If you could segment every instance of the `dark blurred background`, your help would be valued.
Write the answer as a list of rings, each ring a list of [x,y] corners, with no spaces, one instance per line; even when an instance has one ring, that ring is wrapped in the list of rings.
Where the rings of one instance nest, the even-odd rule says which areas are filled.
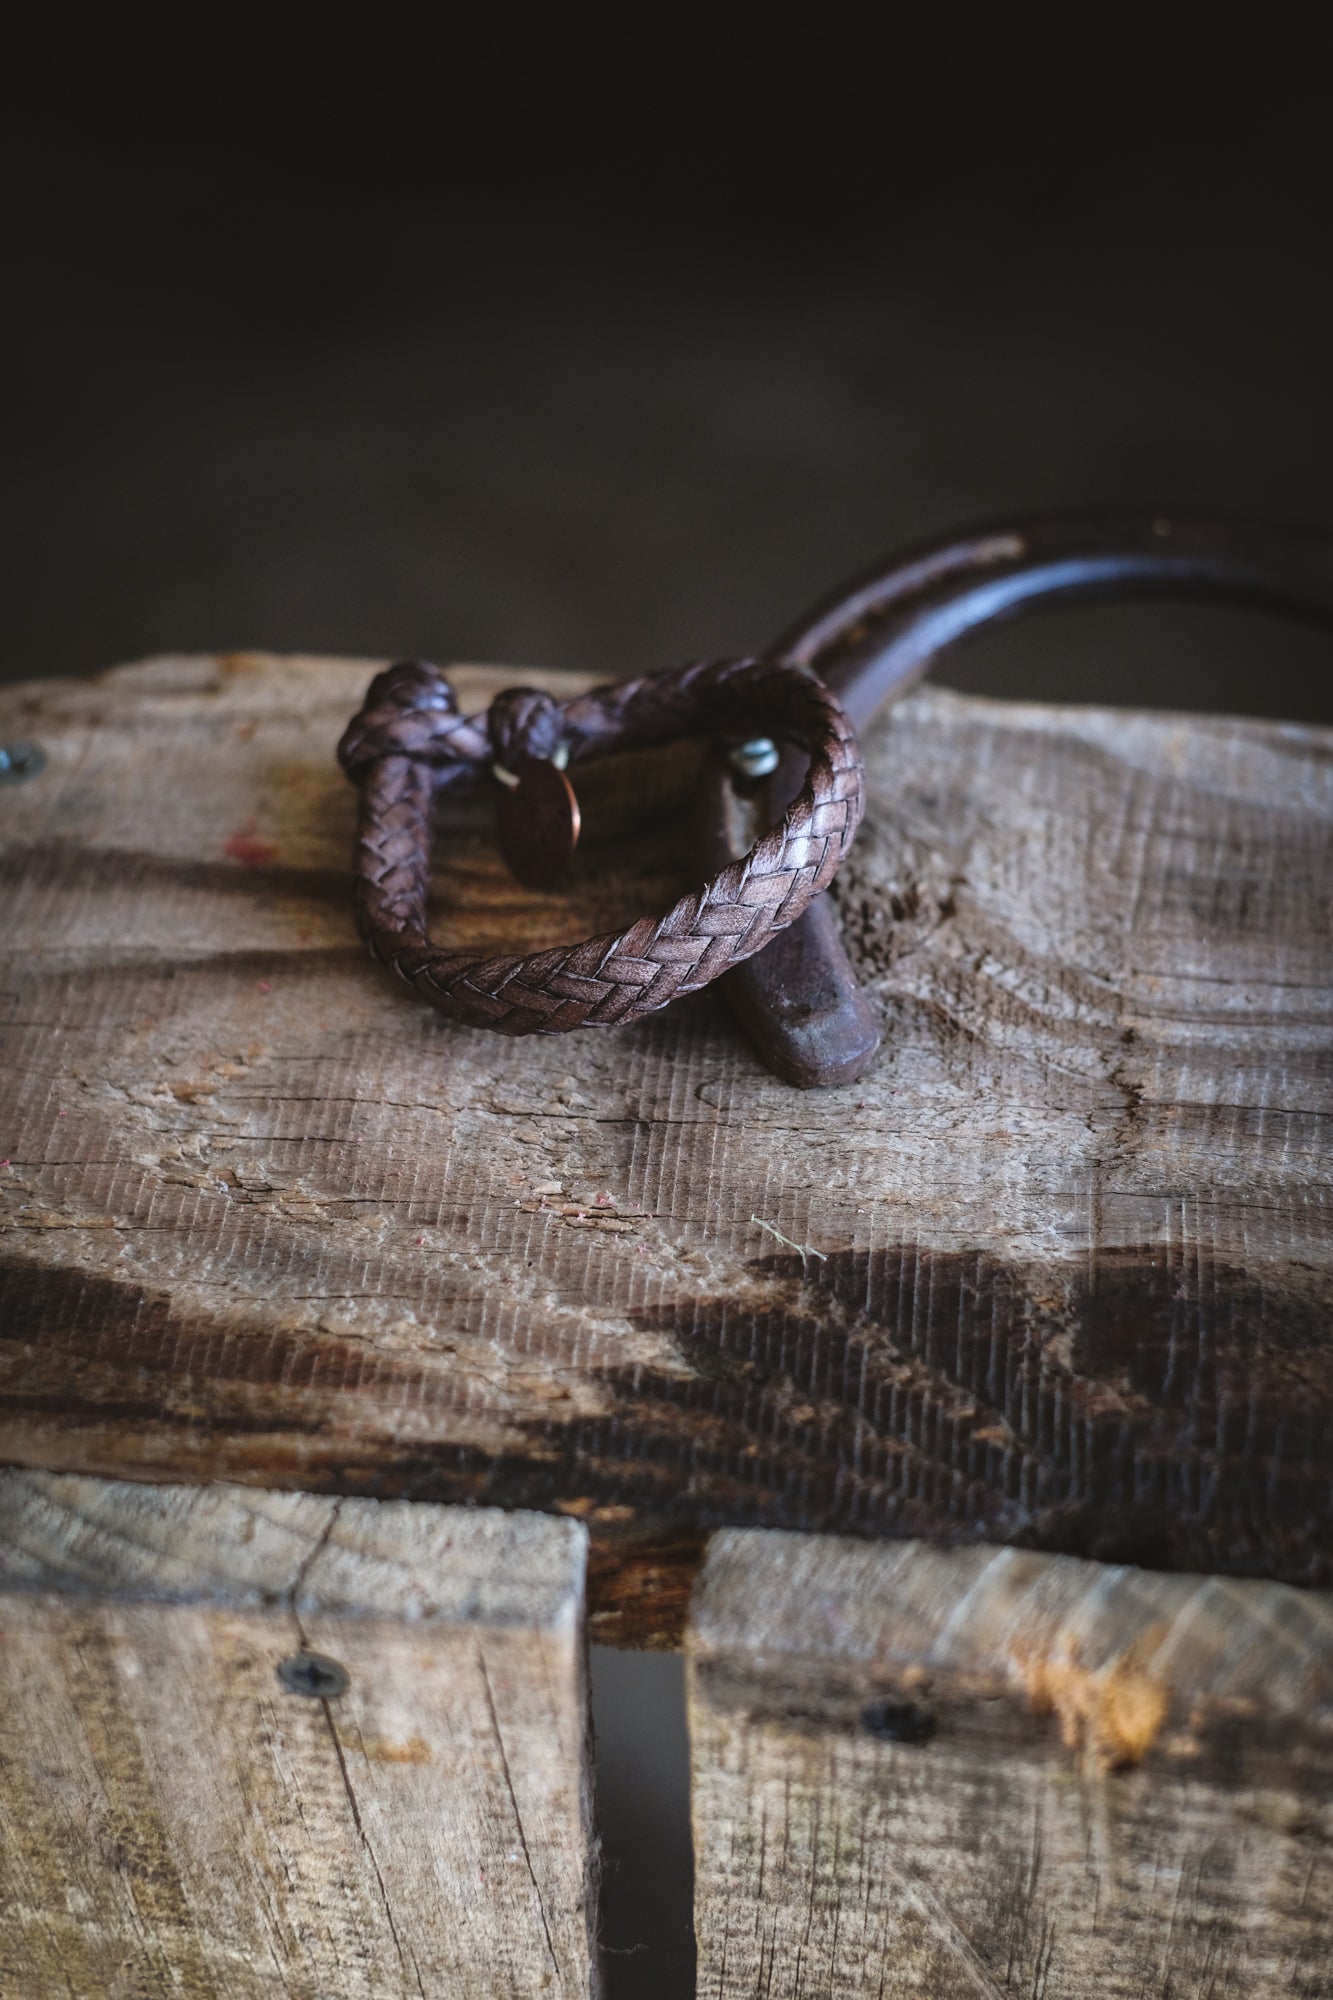
[[[619,672],[762,643],[837,579],[905,540],[1015,510],[1106,503],[1273,514],[1330,524],[1330,131],[1324,60],[1285,14],[1173,33],[1169,11],[1102,11],[1045,30],[1000,10],[885,9],[876,28],[822,9],[793,20],[700,7],[630,9],[595,29],[564,11],[451,10],[417,43],[393,9],[348,20],[234,7],[201,17],[50,3],[7,31],[5,592],[2,673],[82,672],[158,648],[265,647],[485,657]],[[951,663],[948,679],[987,690],[1327,716],[1326,644],[1221,613],[1158,609],[1076,614],[1007,632]]]
[[[825,7],[791,19],[705,7],[629,8],[598,25],[560,9],[445,11],[419,42],[396,10],[296,16],[242,7],[158,16],[50,2],[5,27],[4,587],[0,677],[84,672],[161,648],[257,647],[561,664],[612,674],[760,645],[838,579],[898,544],[985,518],[1067,505],[1223,511],[1333,524],[1332,185],[1326,61],[1288,9],[1176,22],[1168,10],[1069,10],[1050,24],[1000,10],[882,9],[873,26]],[[990,637],[948,663],[945,679],[997,693],[1333,718],[1328,640],[1232,613],[1156,608],[1070,613]],[[678,1663],[598,1657],[597,1687],[612,1992],[689,1991],[688,1864]]]

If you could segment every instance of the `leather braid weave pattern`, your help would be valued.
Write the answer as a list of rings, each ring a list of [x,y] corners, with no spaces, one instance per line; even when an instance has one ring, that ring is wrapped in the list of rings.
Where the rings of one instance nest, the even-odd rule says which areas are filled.
[[[864,768],[854,731],[836,697],[804,669],[775,661],[744,659],[697,663],[666,673],[605,685],[564,703],[538,691],[518,688],[499,695],[485,714],[463,717],[445,675],[427,662],[405,662],[378,675],[338,747],[339,761],[362,796],[355,865],[357,923],[375,958],[442,1012],[511,1035],[628,1023],[702,987],[760,950],[830,884],[851,843],[864,807]],[[639,919],[623,931],[523,956],[485,954],[434,946],[425,932],[434,800],[441,787],[478,780],[526,755],[567,755],[571,763],[671,740],[684,734],[782,738],[801,746],[811,757],[805,785],[780,820],[749,852],[661,915]]]

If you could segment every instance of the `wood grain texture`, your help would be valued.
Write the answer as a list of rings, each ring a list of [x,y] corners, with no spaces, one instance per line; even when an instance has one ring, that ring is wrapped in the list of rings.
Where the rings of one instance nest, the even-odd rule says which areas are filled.
[[[1014,1550],[958,1550],[728,1530],[713,1541],[696,1594],[688,1657],[700,1994],[707,2000],[907,2000],[996,2000],[1004,1994],[1031,2000],[1248,2000],[1255,1995],[1324,2000],[1333,1992],[1333,1597],[1268,1583],[1160,1574]]]
[[[593,1992],[593,1887],[583,1630],[584,1530],[524,1514],[323,1498],[250,1489],[133,1486],[66,1475],[0,1474],[0,1991],[7,2000],[415,2000],[429,1996],[580,1996]],[[323,1699],[288,1691],[276,1669],[305,1649],[334,1659],[348,1675],[347,1691]]]
[[[837,888],[845,924],[887,1035],[877,1069],[845,1091],[795,1093],[758,1068],[713,990],[634,1027],[517,1043],[435,1019],[369,964],[352,933],[348,863],[355,803],[331,756],[371,665],[248,655],[154,661],[95,680],[5,691],[0,726],[47,748],[42,778],[0,790],[0,1160],[0,1457],[34,1467],[563,1509],[591,1527],[594,1636],[670,1640],[704,1532],[723,1522],[894,1536],[967,1536],[1155,1565],[1332,1581],[1329,1136],[1333,1073],[1333,737],[1316,729],[912,696],[869,739],[869,817]],[[610,928],[676,893],[689,752],[590,769],[583,787],[588,846],[565,895],[531,896],[504,876],[485,798],[449,804],[436,871],[436,934],[518,950]],[[462,668],[455,677],[466,708],[518,677],[570,693],[574,678]]]

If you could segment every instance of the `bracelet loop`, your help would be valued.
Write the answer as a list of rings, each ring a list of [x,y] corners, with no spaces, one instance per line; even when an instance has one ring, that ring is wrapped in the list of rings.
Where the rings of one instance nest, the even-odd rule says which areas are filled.
[[[865,806],[863,764],[854,732],[835,695],[803,668],[775,661],[743,659],[696,663],[673,671],[603,686],[563,703],[535,690],[508,689],[481,716],[463,717],[446,677],[429,662],[405,662],[377,675],[338,748],[339,762],[362,796],[355,866],[357,923],[374,956],[445,1014],[506,1033],[555,1033],[582,1026],[629,1023],[704,985],[760,950],[830,884],[851,842]],[[496,764],[509,770],[527,758],[574,763],[695,733],[749,739],[758,731],[799,745],[811,758],[806,782],[777,823],[749,852],[659,916],[641,918],[620,932],[523,956],[491,955],[434,946],[425,932],[434,799],[441,788],[485,778]]]

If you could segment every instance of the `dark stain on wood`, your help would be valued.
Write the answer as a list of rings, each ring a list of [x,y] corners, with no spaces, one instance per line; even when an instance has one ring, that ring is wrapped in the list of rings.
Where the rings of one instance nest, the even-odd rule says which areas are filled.
[[[71,841],[50,840],[0,845],[0,883],[38,895],[67,891],[87,895],[91,890],[162,889],[243,898],[251,904],[268,896],[312,902],[351,911],[347,872],[324,868],[304,868],[278,862],[276,847],[238,832],[225,843],[222,858],[211,860],[164,856],[130,848],[100,848]]]
[[[379,1403],[429,1395],[431,1380],[444,1381],[447,1356],[431,1368],[376,1352],[368,1342],[345,1343],[316,1330],[264,1323],[239,1312],[196,1325],[166,1294],[96,1275],[15,1262],[0,1265],[0,1351],[18,1336],[45,1357],[55,1351],[74,1362],[112,1368],[156,1389],[166,1421],[174,1401],[186,1402],[202,1428],[235,1420],[217,1406],[236,1385],[250,1391],[276,1390],[274,1417],[290,1414],[298,1423],[271,1427],[309,1428],[300,1404],[302,1396],[353,1389],[366,1397],[370,1412]],[[84,1413],[100,1419],[107,1406],[100,1396]]]
[[[450,1439],[454,1383],[447,1355],[400,1354],[238,1314],[196,1326],[166,1297],[129,1284],[12,1261],[0,1268],[0,1404],[11,1440],[33,1421],[60,1433],[63,1464],[130,1477],[229,1478],[330,1491],[555,1509],[586,1519],[593,1533],[592,1609],[597,1635],[660,1645],[674,1638],[704,1535],[719,1525],[763,1525],[866,1535],[992,1540],[1168,1569],[1199,1569],[1326,1585],[1333,1581],[1333,1511],[1327,1440],[1333,1432],[1333,1376],[1325,1280],[1289,1270],[1271,1281],[1209,1261],[1194,1244],[1186,1254],[1146,1248],[1102,1251],[1096,1259],[1023,1266],[981,1252],[925,1253],[907,1245],[807,1260],[783,1254],[753,1262],[736,1296],[686,1298],[634,1317],[669,1336],[685,1368],[616,1367],[597,1377],[610,1406],[598,1416],[519,1423],[525,1446],[491,1452]],[[398,1440],[392,1413],[405,1406],[437,1412],[438,1438]],[[330,1400],[352,1389],[360,1409],[352,1434]]]
[[[1186,1256],[1126,1248],[1074,1263],[1024,1267],[978,1252],[942,1255],[904,1246],[813,1260],[772,1256],[753,1266],[759,1298],[677,1301],[668,1328],[695,1371],[691,1381],[639,1371],[616,1386],[638,1420],[622,1408],[615,1429],[625,1477],[650,1486],[683,1488],[699,1526],[739,1522],[846,1533],[982,1538],[1152,1567],[1227,1571],[1313,1584],[1333,1580],[1333,1491],[1327,1445],[1333,1418],[1333,1372],[1327,1295],[1212,1264],[1195,1244]],[[587,1440],[585,1463],[613,1444],[610,1436]]]

